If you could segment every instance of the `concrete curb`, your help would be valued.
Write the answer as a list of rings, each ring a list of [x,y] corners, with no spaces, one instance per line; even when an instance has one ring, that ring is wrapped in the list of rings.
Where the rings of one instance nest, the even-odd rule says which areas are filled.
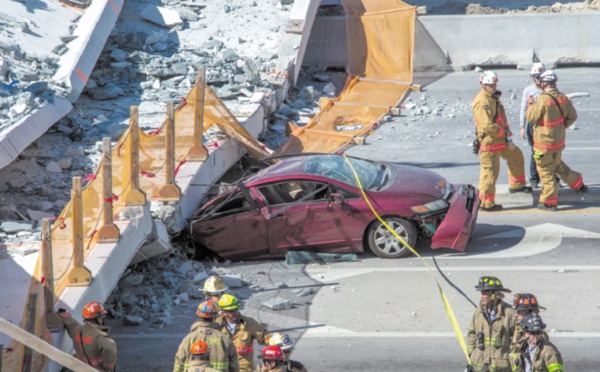
[[[587,193],[584,193],[564,187],[559,190],[559,205],[600,205],[600,187],[588,185],[589,189]],[[535,189],[532,194],[524,194],[520,193],[514,194],[509,193],[508,189],[508,185],[497,185],[496,199],[496,203],[504,205],[519,206],[537,206],[541,191],[540,189]]]

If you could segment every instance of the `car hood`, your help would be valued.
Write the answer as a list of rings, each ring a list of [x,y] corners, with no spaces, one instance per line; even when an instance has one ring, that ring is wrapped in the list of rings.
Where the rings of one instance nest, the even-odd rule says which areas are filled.
[[[391,163],[387,163],[395,169],[396,174],[391,186],[385,191],[389,192],[403,194],[415,194],[426,195],[438,199],[444,195],[446,188],[446,180],[435,172],[416,167]]]

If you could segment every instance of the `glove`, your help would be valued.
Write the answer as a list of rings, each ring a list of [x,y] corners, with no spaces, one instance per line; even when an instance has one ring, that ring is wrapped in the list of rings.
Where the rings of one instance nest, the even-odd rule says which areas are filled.
[[[539,160],[540,159],[544,156],[544,153],[542,151],[536,150],[533,155],[535,159]]]
[[[66,310],[63,308],[59,308],[57,312],[59,314],[66,313]]]
[[[475,368],[471,365],[470,364],[466,366],[465,371],[466,372],[476,372]]]

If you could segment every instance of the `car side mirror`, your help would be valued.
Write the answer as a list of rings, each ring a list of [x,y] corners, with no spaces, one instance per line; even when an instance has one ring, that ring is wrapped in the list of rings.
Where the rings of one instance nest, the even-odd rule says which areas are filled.
[[[344,196],[338,193],[331,193],[330,196],[330,200],[333,204],[342,205],[346,202],[346,200]]]

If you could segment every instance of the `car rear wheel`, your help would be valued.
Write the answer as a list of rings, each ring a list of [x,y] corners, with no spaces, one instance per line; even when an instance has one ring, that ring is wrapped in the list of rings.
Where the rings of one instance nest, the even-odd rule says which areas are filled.
[[[411,252],[399,241],[393,235],[379,220],[369,227],[368,236],[368,245],[375,255],[384,258],[399,258],[408,256]],[[417,232],[415,227],[410,221],[397,217],[387,217],[383,219],[404,241],[414,248],[417,238]]]

